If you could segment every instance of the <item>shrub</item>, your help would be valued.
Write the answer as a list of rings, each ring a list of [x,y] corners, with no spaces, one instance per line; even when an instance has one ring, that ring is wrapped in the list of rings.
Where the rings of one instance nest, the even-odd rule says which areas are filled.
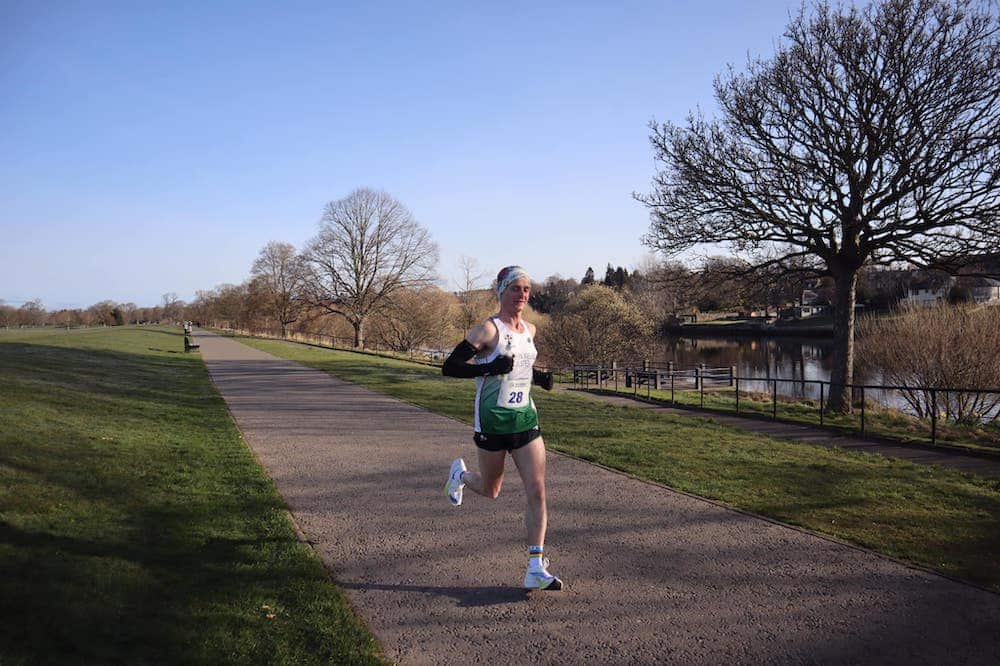
[[[541,344],[546,350],[550,364],[558,366],[567,366],[576,363],[593,363],[610,364],[613,360],[634,361],[642,358],[647,351],[653,327],[635,305],[628,301],[616,290],[600,285],[591,285],[574,296],[569,302],[563,312],[553,315],[546,329],[539,334]]]
[[[1000,307],[979,307],[941,305],[930,308],[910,308],[898,311],[892,317],[868,318],[859,323],[858,361],[862,364],[881,369],[884,381],[889,384],[917,387],[980,389],[1000,389]],[[973,424],[998,420],[1000,394],[940,392],[936,395],[937,411],[955,422]],[[929,417],[932,411],[932,392],[925,389],[912,388],[901,391],[902,396],[919,417]]]

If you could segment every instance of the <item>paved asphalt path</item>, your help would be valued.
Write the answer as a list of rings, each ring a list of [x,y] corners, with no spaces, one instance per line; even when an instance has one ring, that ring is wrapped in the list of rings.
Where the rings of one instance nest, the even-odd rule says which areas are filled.
[[[522,523],[524,495],[512,464],[501,497],[494,502],[468,493],[463,507],[450,507],[441,489],[451,460],[458,455],[474,458],[470,427],[213,334],[198,330],[201,354],[245,437],[286,500],[297,523],[393,661],[401,664],[486,663],[787,663],[1000,664],[1000,595],[898,564],[890,560],[558,454],[549,452],[548,482],[550,525],[547,546],[554,571],[568,584],[565,591],[525,593],[520,587],[526,562]]]

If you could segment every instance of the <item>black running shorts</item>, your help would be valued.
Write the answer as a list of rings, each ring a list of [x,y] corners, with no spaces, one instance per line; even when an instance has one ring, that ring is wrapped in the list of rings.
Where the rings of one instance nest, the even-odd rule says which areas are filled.
[[[477,447],[489,451],[512,451],[520,448],[528,444],[535,439],[541,436],[540,428],[537,426],[529,430],[517,433],[507,434],[490,434],[478,432],[474,433],[474,441]]]

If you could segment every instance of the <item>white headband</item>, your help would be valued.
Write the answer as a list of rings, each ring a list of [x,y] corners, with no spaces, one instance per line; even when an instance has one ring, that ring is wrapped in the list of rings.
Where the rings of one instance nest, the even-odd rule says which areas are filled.
[[[499,298],[510,284],[519,279],[526,278],[530,281],[530,277],[525,269],[519,266],[514,265],[503,268],[499,273],[497,279],[497,296]]]

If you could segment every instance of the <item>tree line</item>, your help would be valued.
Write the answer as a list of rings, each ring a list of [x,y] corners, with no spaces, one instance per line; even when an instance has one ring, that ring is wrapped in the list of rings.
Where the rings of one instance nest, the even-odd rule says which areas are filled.
[[[141,307],[132,302],[120,303],[110,300],[104,300],[85,308],[63,308],[47,311],[41,299],[36,298],[25,302],[17,308],[0,300],[0,328],[34,327],[49,326],[73,328],[77,327],[130,325],[152,323],[176,323],[182,321],[186,305],[173,293],[163,294],[161,305]]]

